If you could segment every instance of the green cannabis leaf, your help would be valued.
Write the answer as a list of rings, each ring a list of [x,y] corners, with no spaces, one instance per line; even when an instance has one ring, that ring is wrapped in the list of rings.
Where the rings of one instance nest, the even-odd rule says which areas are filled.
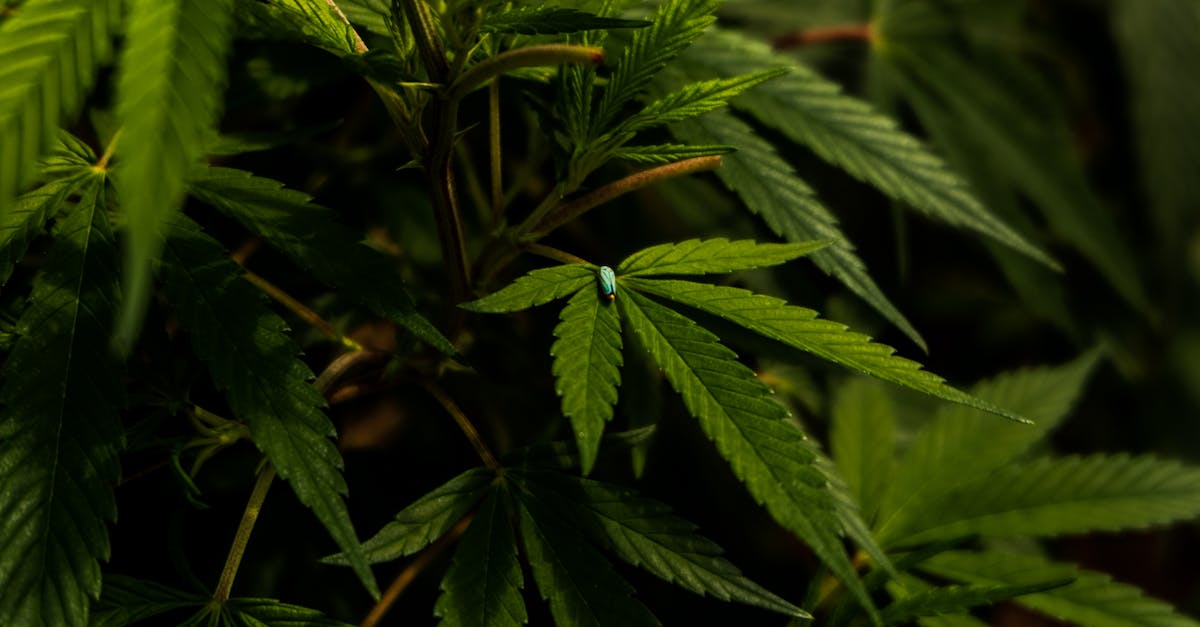
[[[384,255],[360,242],[349,229],[336,223],[328,209],[312,203],[307,195],[285,188],[283,184],[242,171],[224,168],[207,168],[194,172],[189,182],[191,194],[241,222],[325,283],[343,290],[376,314],[387,318],[409,330],[418,338],[448,355],[457,356],[459,351],[430,322],[417,311],[415,303],[389,261]]]
[[[524,586],[524,578],[517,557],[517,544],[510,518],[510,508],[500,504],[506,497],[502,490],[494,489],[477,511],[455,554],[454,560],[442,581],[442,592],[433,611],[447,627],[461,625],[493,625],[499,627],[519,627],[527,623],[528,618],[521,592]]]
[[[335,429],[321,410],[326,401],[309,383],[314,374],[297,357],[300,350],[285,333],[286,323],[267,308],[256,289],[239,278],[240,268],[226,257],[223,248],[188,219],[178,215],[170,224],[162,264],[167,296],[191,334],[194,350],[206,363],[213,381],[226,395],[233,412],[248,423],[253,441],[305,505],[310,507],[348,557],[349,562],[370,592],[379,593],[341,496],[348,490],[341,474],[342,458],[330,438]]]
[[[73,119],[83,107],[86,96],[95,79],[95,70],[108,61],[112,53],[111,39],[121,8],[120,0],[29,0],[10,18],[0,23],[0,57],[9,61],[0,66],[0,136],[5,137],[3,150],[0,154],[0,206],[5,208],[0,215],[7,213],[7,206],[22,187],[35,178],[37,160],[51,149],[59,122]]]
[[[1070,564],[1052,562],[1042,557],[997,551],[978,553],[952,551],[935,556],[921,563],[919,569],[934,576],[981,585],[1021,585],[1027,582],[1060,578],[1074,580],[1069,585],[1015,598],[1016,602],[1051,616],[1081,624],[1099,627],[1123,627],[1159,625],[1177,627],[1194,626],[1200,623],[1179,613],[1168,604],[1145,596],[1143,592],[1135,587],[1113,581],[1108,575],[1080,569]]]
[[[116,504],[112,489],[120,473],[119,454],[125,442],[119,412],[125,402],[120,370],[106,347],[118,296],[113,238],[107,215],[107,183],[103,176],[92,176],[82,185],[80,199],[54,226],[55,243],[46,264],[35,280],[30,305],[17,321],[18,340],[4,363],[0,404],[0,481],[6,488],[0,492],[0,537],[7,539],[0,546],[0,624],[29,625],[80,625],[87,621],[89,601],[99,596],[101,583],[99,560],[109,557],[109,539],[105,523],[116,518]]]
[[[554,331],[557,339],[550,351],[554,358],[553,373],[556,379],[556,391],[562,398],[562,414],[571,420],[584,474],[588,474],[594,464],[605,425],[612,419],[620,380],[620,368],[623,362],[620,320],[615,306],[598,298],[592,290],[582,289],[576,293],[562,310],[561,321]]]
[[[483,468],[474,468],[456,477],[422,497],[397,514],[394,521],[387,524],[374,536],[362,544],[367,560],[372,563],[389,561],[418,552],[443,535],[475,506],[483,496],[490,482],[495,478],[492,472]],[[349,565],[350,561],[343,553],[323,559],[325,563]]]
[[[126,217],[128,240],[125,265],[124,298],[116,339],[119,350],[129,351],[137,335],[150,298],[153,265],[159,254],[166,225],[183,204],[186,175],[202,155],[210,135],[214,134],[221,108],[221,91],[225,82],[225,55],[232,38],[233,0],[135,0],[131,2],[126,39],[119,65],[117,115],[122,131],[118,152],[122,162],[121,180],[131,183],[121,186],[121,206]]]
[[[638,28],[649,26],[649,22],[602,16],[571,8],[548,6],[519,6],[507,11],[487,14],[478,26],[481,33],[511,33],[527,35],[540,35],[577,32],[603,29]]]

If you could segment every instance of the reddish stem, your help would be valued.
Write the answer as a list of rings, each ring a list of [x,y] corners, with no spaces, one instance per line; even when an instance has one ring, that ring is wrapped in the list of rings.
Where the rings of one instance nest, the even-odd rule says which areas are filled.
[[[821,43],[849,41],[872,41],[876,35],[873,25],[868,23],[850,24],[804,29],[792,32],[777,38],[773,42],[774,49],[780,50],[796,48]]]

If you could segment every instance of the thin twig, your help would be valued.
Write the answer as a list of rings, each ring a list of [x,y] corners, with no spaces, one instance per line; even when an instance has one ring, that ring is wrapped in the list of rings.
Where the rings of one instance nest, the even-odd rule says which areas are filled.
[[[98,171],[103,171],[107,170],[108,164],[114,152],[123,131],[123,127],[117,129],[112,136],[102,155],[93,168]]]
[[[240,522],[218,583],[209,605],[213,608],[220,608],[230,597],[232,586],[253,529],[261,510],[265,499],[275,475],[273,467],[268,463],[263,468],[256,481]]]
[[[475,427],[454,401],[442,388],[432,381],[424,381],[422,385],[443,407],[451,416],[473,446],[484,463],[492,470],[499,474],[502,468],[496,457],[490,450]]]
[[[775,49],[782,50],[796,48],[820,43],[854,41],[873,41],[876,36],[875,29],[871,23],[861,23],[812,28],[795,31],[779,37],[772,42]]]
[[[554,260],[569,264],[594,265],[581,258],[561,250],[540,244],[536,243],[530,243],[523,246],[524,249],[532,253]]]
[[[429,566],[442,552],[461,537],[470,525],[474,514],[469,514],[461,519],[453,528],[423,551],[409,564],[404,568],[392,582],[377,603],[360,623],[360,627],[374,627],[386,614],[398,598],[423,570]]]
[[[496,76],[489,85],[489,144],[491,199],[491,205],[493,225],[499,225],[502,218],[503,202],[502,175],[502,164],[499,85],[500,77]]]
[[[351,27],[349,31],[353,34],[355,41],[355,52],[361,54],[369,51],[361,37],[353,27],[347,17],[337,5],[334,0],[325,0],[326,4],[333,9],[340,18],[346,25]]]
[[[622,195],[670,178],[715,169],[721,165],[721,156],[714,155],[688,159],[641,171],[604,186],[592,192],[560,205],[553,210],[527,235],[523,236],[521,240],[530,241],[539,239],[561,226],[577,218],[593,208],[610,201]]]
[[[362,350],[362,346],[352,339],[343,335],[331,324],[322,318],[314,311],[284,291],[260,276],[244,268],[243,278],[257,287],[278,303],[294,313],[305,322],[331,339],[337,341],[347,348],[353,351]]]

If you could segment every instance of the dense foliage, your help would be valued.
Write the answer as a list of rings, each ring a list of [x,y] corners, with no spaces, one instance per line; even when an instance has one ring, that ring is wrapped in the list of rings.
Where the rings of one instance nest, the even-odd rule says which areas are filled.
[[[1125,532],[1134,546],[1196,541],[1188,531],[1140,531],[1200,517],[1200,467],[1165,457],[1195,458],[1200,381],[1200,186],[1192,170],[1200,159],[1200,4],[1189,0],[803,0],[567,0],[552,4],[481,0],[2,0],[0,21],[0,625],[369,625],[438,619],[444,625],[762,623],[974,625],[1050,617],[1089,626],[1197,625],[1194,567],[1187,551],[1138,555],[1158,579],[1097,555],[1094,532]],[[1140,582],[1184,607],[1144,594]]]

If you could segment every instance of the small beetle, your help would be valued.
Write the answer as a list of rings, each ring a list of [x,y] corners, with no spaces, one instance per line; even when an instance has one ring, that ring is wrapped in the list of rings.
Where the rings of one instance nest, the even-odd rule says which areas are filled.
[[[612,269],[607,266],[600,266],[598,274],[600,288],[603,294],[611,301],[615,299],[616,291],[616,278]]]

